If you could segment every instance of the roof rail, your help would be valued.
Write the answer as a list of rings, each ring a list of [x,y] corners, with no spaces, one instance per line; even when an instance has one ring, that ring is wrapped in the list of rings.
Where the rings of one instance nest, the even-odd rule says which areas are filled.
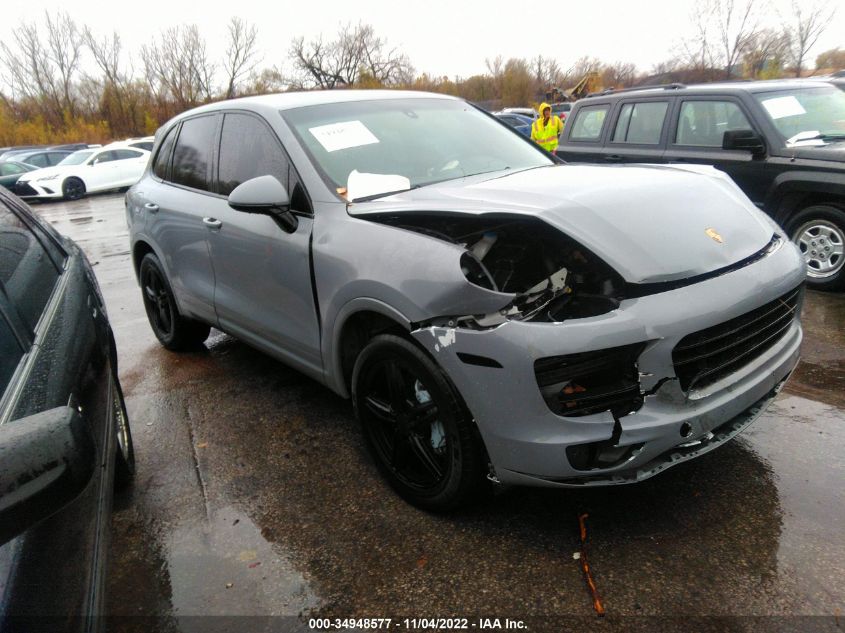
[[[587,97],[601,96],[638,91],[663,89],[664,90],[674,90],[686,88],[687,86],[683,83],[673,83],[641,86],[619,89],[605,89],[605,90],[588,94]]]

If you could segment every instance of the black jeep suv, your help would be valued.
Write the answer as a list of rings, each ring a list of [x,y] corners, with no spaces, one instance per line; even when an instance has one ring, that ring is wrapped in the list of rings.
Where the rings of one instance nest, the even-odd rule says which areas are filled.
[[[804,253],[808,268],[808,283],[817,289],[845,289],[845,93],[827,82],[788,80],[763,82],[737,82],[690,86],[678,84],[612,91],[591,95],[575,103],[556,153],[569,162],[631,163],[687,163],[711,165],[727,173],[754,203],[781,224]]]

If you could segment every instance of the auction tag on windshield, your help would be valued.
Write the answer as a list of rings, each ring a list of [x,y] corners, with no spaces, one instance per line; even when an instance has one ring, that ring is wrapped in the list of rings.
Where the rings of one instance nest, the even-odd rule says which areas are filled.
[[[762,102],[772,119],[777,119],[805,114],[806,111],[794,95],[769,99]]]
[[[310,128],[309,131],[322,146],[329,152],[372,144],[380,142],[373,134],[361,121],[352,121],[342,122]]]

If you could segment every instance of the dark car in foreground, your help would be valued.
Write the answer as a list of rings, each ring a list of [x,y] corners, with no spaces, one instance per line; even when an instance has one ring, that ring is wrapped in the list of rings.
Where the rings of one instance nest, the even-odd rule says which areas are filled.
[[[680,84],[605,92],[576,101],[556,154],[571,163],[676,163],[710,165],[727,173],[755,205],[773,217],[799,246],[807,264],[807,282],[814,289],[845,290],[845,93],[826,82],[805,80],[720,83],[690,86]]]
[[[637,482],[722,445],[756,419],[787,379],[798,359],[804,264],[795,245],[720,172],[700,167],[570,166],[465,101],[441,95],[394,91],[331,91],[270,95],[222,102],[185,112],[161,128],[150,165],[125,197],[132,255],[150,325],[163,346],[176,351],[201,344],[212,325],[290,364],[352,401],[376,464],[399,493],[423,508],[445,509],[465,501],[486,479],[523,485],[573,487]]]
[[[134,472],[134,455],[126,411],[117,375],[117,353],[103,302],[92,269],[78,246],[38,220],[20,200],[0,189],[0,631],[92,631],[100,628],[113,489],[129,484]]]

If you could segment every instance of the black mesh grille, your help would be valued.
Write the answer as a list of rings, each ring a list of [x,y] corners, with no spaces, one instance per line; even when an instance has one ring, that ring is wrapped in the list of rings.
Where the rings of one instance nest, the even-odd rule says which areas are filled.
[[[19,196],[35,196],[39,193],[34,189],[27,183],[18,182],[13,186],[13,191]]]
[[[548,357],[536,360],[534,366],[536,378],[543,397],[552,411],[562,416],[582,416],[609,410],[618,417],[639,409],[643,401],[638,380],[637,359],[645,346],[644,342],[619,347],[561,356]]]
[[[687,335],[674,347],[672,358],[682,389],[700,388],[717,381],[752,361],[776,343],[788,330],[800,308],[803,290],[802,285],[788,293],[756,309],[718,325]]]

